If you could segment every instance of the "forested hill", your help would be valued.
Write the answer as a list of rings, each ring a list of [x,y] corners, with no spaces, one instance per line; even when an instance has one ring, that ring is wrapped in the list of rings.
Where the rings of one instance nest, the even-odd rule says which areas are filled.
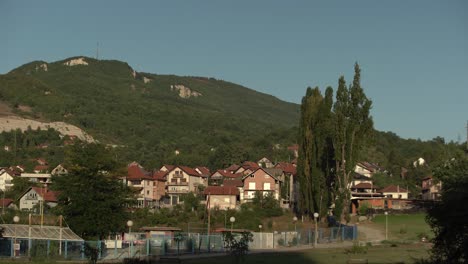
[[[282,101],[270,95],[260,93],[233,83],[204,77],[185,77],[135,72],[127,63],[113,60],[98,60],[86,57],[75,57],[51,63],[36,61],[24,65],[4,75],[0,75],[0,101],[11,106],[14,113],[29,118],[50,121],[62,121],[78,126],[103,143],[121,146],[123,158],[134,159],[150,166],[162,161],[175,163],[198,164],[206,164],[208,159],[215,163],[227,163],[241,159],[255,158],[272,150],[272,146],[276,146],[280,155],[285,155],[286,146],[295,142],[295,129],[299,116],[299,105]],[[181,155],[174,155],[175,150],[179,151]]]

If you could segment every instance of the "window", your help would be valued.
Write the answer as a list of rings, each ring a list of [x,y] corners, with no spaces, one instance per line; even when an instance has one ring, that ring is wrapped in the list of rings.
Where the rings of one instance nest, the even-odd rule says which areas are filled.
[[[249,190],[255,190],[256,189],[256,185],[255,182],[249,182]]]
[[[264,183],[263,188],[265,190],[270,190],[270,183]]]

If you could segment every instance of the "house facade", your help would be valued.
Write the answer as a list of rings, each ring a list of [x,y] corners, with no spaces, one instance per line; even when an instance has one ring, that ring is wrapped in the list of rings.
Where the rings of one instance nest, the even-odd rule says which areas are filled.
[[[168,196],[169,201],[164,202],[169,205],[174,205],[178,204],[182,202],[182,195],[188,194],[189,192],[198,193],[199,191],[199,186],[207,186],[207,178],[201,175],[194,169],[189,167],[183,166],[176,166],[168,171],[166,178],[167,178],[166,185],[166,192]]]
[[[19,210],[26,210],[31,211],[34,207],[38,205],[42,202],[46,204],[50,207],[55,207],[58,202],[57,197],[57,193],[49,190],[46,188],[34,187],[30,187],[27,191],[22,194],[19,200]]]
[[[204,194],[206,197],[206,204],[209,209],[218,208],[222,210],[235,209],[240,199],[239,198],[240,193],[237,187],[233,186],[209,186],[204,190]]]
[[[436,181],[430,176],[428,177],[425,177],[422,181],[422,199],[425,200],[439,200],[441,195],[442,186],[442,182],[440,181]]]
[[[381,193],[386,197],[388,198],[399,199],[408,199],[408,194],[409,194],[408,190],[403,188],[398,185],[391,185],[384,188],[379,191]]]
[[[5,168],[1,168],[0,171],[0,189],[1,191],[5,191],[13,186],[13,174],[10,170]]]
[[[136,162],[133,162],[128,165],[127,170],[127,176],[125,179],[126,185],[132,188],[137,194],[137,208],[150,207],[154,207],[154,181],[152,176],[149,172],[145,171],[141,165]]]
[[[270,169],[258,168],[253,172],[243,177],[244,188],[243,202],[247,202],[252,200],[255,196],[255,192],[259,192],[264,195],[271,194],[275,199],[280,200],[280,195],[282,179],[284,179],[284,172],[280,169]]]

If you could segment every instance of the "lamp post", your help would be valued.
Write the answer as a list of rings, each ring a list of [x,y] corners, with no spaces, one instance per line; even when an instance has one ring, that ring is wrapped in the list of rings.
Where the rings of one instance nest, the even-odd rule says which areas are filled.
[[[15,222],[14,233],[14,237],[13,250],[14,248],[13,252],[13,256],[16,257],[17,240],[16,225],[20,220],[19,216],[14,216],[13,219],[14,224]]]
[[[297,234],[297,231],[296,224],[298,219],[295,215],[293,218],[293,222],[295,227],[295,231]]]
[[[314,242],[314,247],[317,247],[318,233],[318,219],[319,215],[316,211],[314,214],[315,226]]]
[[[233,225],[235,221],[236,220],[234,216],[232,216],[231,218],[230,216],[231,228],[231,234],[233,230]]]
[[[260,223],[259,225],[258,228],[259,226],[260,240],[260,248],[262,248],[262,231],[261,233],[262,226]]]
[[[386,229],[385,234],[386,240],[388,240],[388,212],[386,211],[384,212],[385,216],[386,227],[385,231]]]
[[[133,226],[133,222],[132,220],[128,220],[127,223],[128,228],[129,226],[129,232],[130,244],[129,257],[131,257],[133,249],[133,239],[131,235],[131,227]]]

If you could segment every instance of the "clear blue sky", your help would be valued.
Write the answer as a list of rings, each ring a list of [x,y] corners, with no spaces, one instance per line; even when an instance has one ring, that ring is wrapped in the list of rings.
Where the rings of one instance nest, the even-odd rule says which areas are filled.
[[[339,75],[344,75],[348,82],[352,80],[354,61],[358,62],[362,69],[362,85],[374,104],[372,112],[376,129],[384,131],[392,131],[405,138],[430,139],[440,135],[449,140],[465,140],[468,112],[468,0],[432,1],[428,0],[402,1],[235,1],[5,1],[0,1],[0,74],[33,60],[54,61],[77,55],[95,56],[97,41],[100,46],[100,58],[127,61],[135,70],[153,73],[204,76],[235,82],[290,102],[300,103],[307,86],[318,86],[323,89],[328,85],[336,87]]]

